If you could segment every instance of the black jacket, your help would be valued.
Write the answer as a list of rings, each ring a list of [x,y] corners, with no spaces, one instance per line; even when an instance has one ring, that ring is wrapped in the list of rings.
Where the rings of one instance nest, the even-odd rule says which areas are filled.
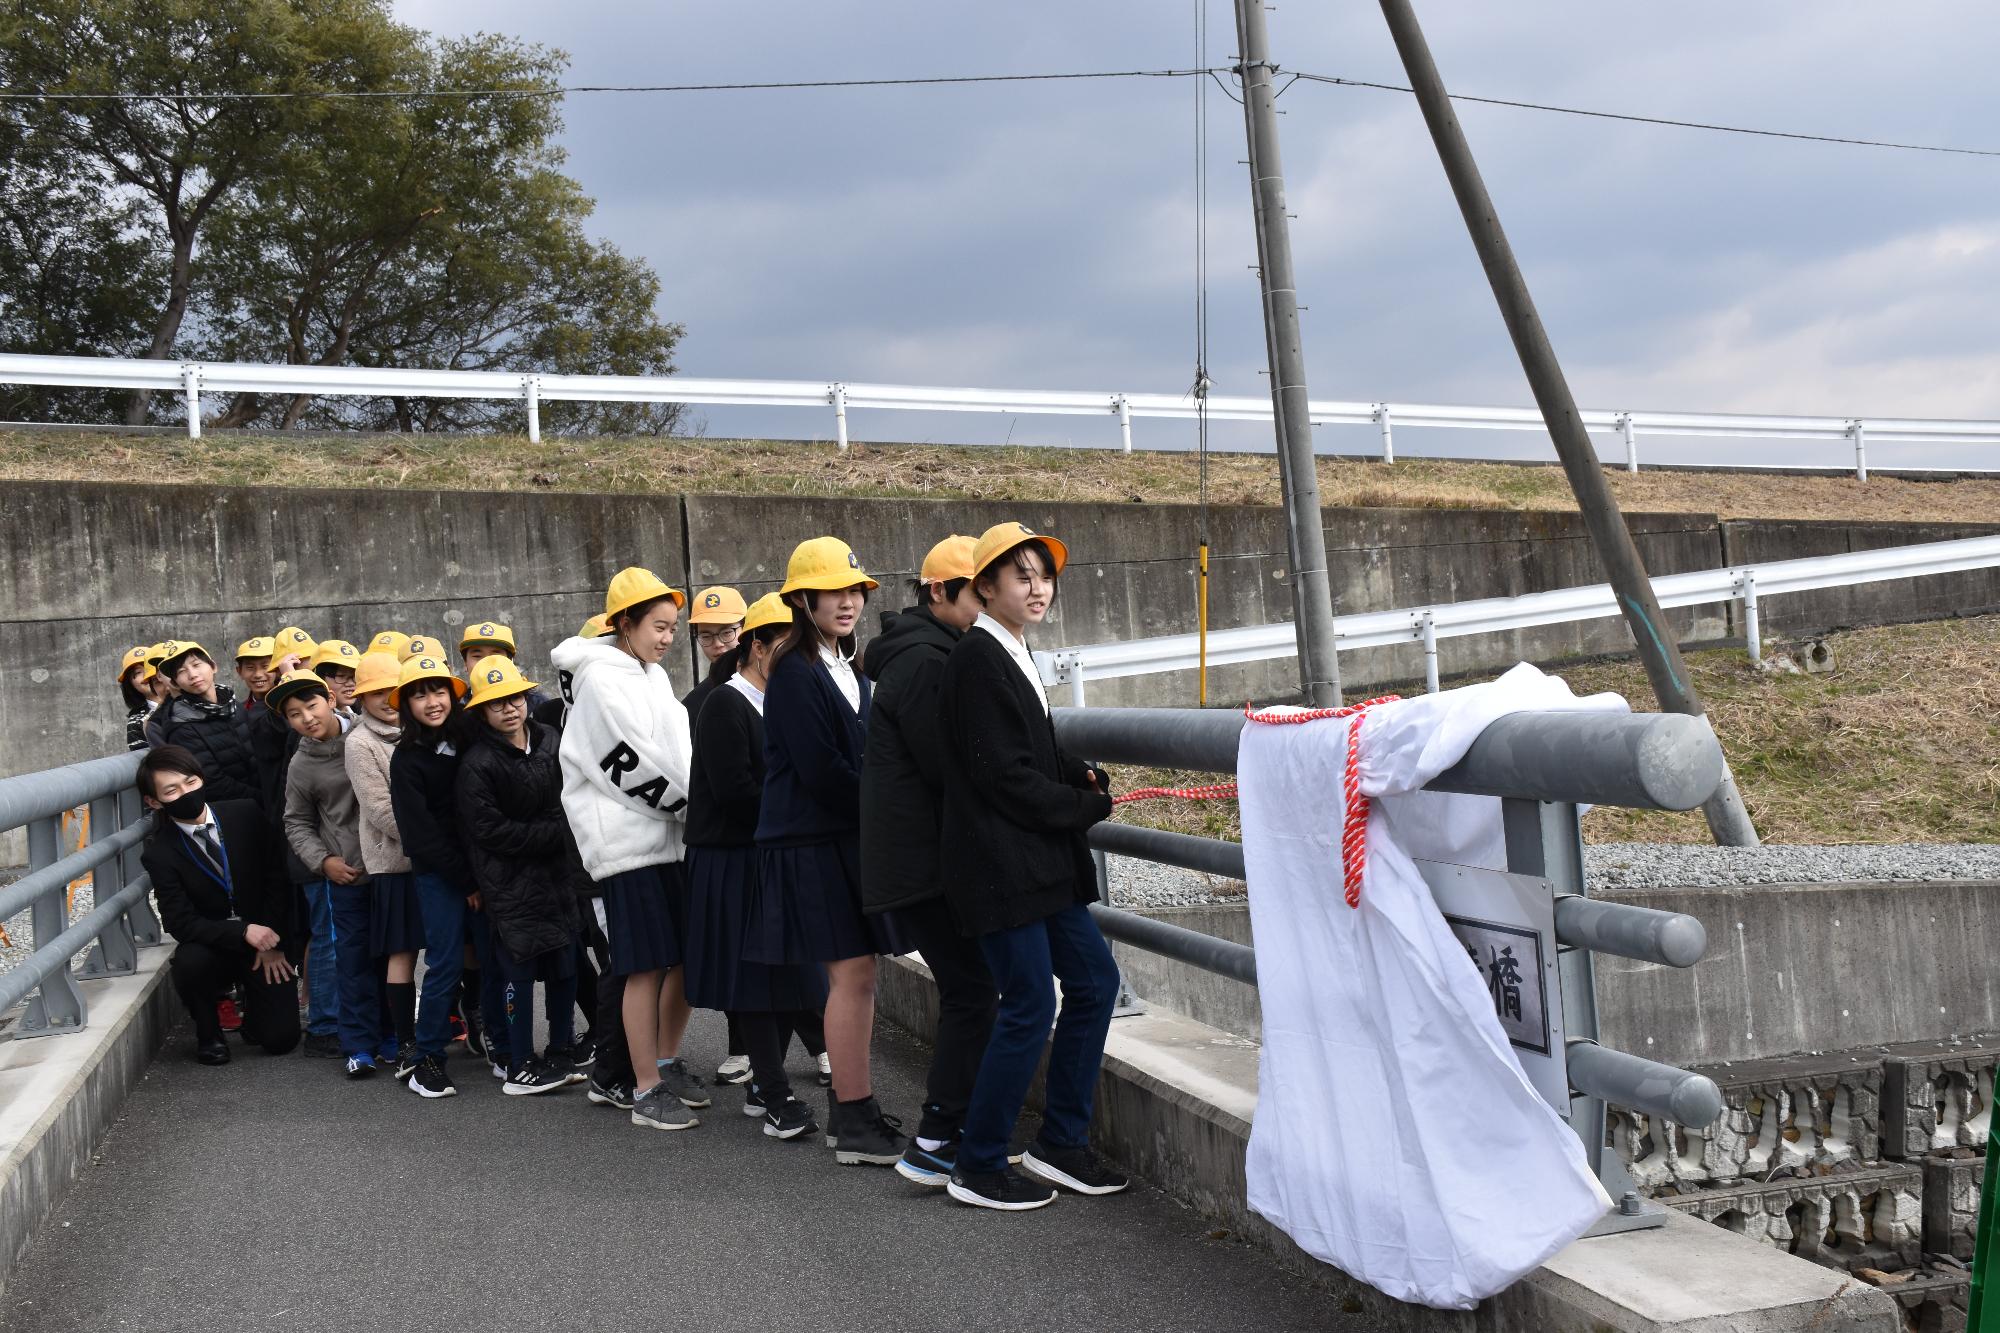
[[[322,878],[319,867],[307,867],[292,850],[283,828],[284,790],[291,759],[297,748],[299,736],[281,717],[259,700],[252,699],[243,706],[251,748],[256,761],[262,801],[279,836],[291,882],[302,885]]]
[[[1111,815],[1111,797],[1093,787],[1090,767],[1060,749],[1044,706],[1004,647],[983,629],[973,628],[954,647],[943,676],[941,710],[952,759],[946,785],[942,844],[951,850],[945,896],[962,931],[975,935],[1026,925],[1096,897],[1095,870],[1084,838],[1087,829]]]
[[[768,681],[764,712],[766,784],[755,838],[761,843],[792,845],[835,841],[858,830],[860,778],[872,688],[866,676],[858,676],[860,712],[853,711],[813,647],[789,652],[779,660]]]
[[[296,963],[303,955],[308,932],[300,927],[294,908],[297,898],[286,877],[279,842],[262,812],[251,800],[216,800],[209,806],[220,832],[228,870],[226,886],[206,866],[177,824],[160,811],[154,811],[155,824],[142,849],[141,861],[148,872],[162,925],[175,940],[214,948],[249,950],[243,935],[245,924],[267,925],[280,936],[280,950]]]
[[[725,672],[724,666],[731,658],[725,657],[709,667],[708,671],[686,695],[682,696],[681,701],[687,713],[691,732],[697,722],[702,705],[725,681],[728,675],[733,673],[733,665]]]
[[[919,606],[900,613],[884,613],[881,633],[869,644],[864,670],[875,685],[861,785],[860,853],[864,912],[879,912],[928,900],[943,892],[943,866],[940,843],[945,781],[953,759],[942,732],[939,697],[946,661],[963,634],[935,618],[929,607]]]
[[[555,732],[530,721],[528,751],[522,751],[487,731],[468,746],[457,773],[457,806],[473,880],[501,944],[518,962],[573,945],[580,928],[578,899],[592,891],[562,808],[562,775]]]
[[[177,745],[187,749],[202,764],[205,787],[215,800],[248,800],[269,813],[245,714],[235,702],[232,690],[218,685],[214,704],[183,695],[176,697],[158,711],[152,733],[155,746]]]
[[[392,809],[404,850],[416,872],[438,876],[462,893],[469,894],[477,888],[465,855],[457,810],[456,781],[460,763],[459,755],[424,745],[399,742],[391,759],[390,783]]]
[[[764,723],[755,706],[739,690],[725,685],[715,689],[693,725],[693,748],[684,839],[689,846],[740,847],[754,843],[762,800],[765,776]]]

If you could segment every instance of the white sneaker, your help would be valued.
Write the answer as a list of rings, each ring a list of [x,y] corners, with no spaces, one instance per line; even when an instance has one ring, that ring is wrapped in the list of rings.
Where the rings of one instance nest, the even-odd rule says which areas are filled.
[[[830,1087],[833,1081],[829,1054],[822,1052],[818,1058],[818,1081],[821,1087]]]
[[[715,1080],[720,1085],[736,1085],[747,1081],[751,1075],[751,1068],[749,1056],[741,1054],[731,1054],[717,1068]]]

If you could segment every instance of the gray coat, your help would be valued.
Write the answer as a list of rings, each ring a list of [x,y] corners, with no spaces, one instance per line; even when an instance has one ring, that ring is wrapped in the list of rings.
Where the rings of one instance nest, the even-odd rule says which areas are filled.
[[[283,823],[289,845],[311,873],[319,876],[325,858],[336,855],[367,877],[360,839],[358,802],[346,772],[344,758],[347,738],[344,734],[329,741],[300,740],[286,774]]]

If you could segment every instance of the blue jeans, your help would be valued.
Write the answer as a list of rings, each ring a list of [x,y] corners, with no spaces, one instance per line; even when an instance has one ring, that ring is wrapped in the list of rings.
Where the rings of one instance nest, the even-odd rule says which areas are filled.
[[[305,962],[307,998],[307,1031],[309,1035],[330,1036],[338,1034],[338,982],[330,881],[323,878],[306,883],[302,889],[309,910],[310,932]]]
[[[387,1011],[382,962],[373,955],[369,943],[372,914],[372,888],[366,881],[349,885],[330,884],[331,911],[338,985],[338,1027],[343,1054],[350,1057],[365,1054],[393,1059],[396,1053],[393,1027]]]
[[[958,1162],[966,1173],[1006,1170],[1009,1142],[1046,1041],[1050,1044],[1041,1141],[1054,1149],[1087,1145],[1096,1083],[1118,987],[1118,970],[1107,943],[1082,903],[1039,922],[982,936],[978,940],[999,993],[998,1010],[967,1108]],[[1058,1018],[1053,981],[1062,980],[1063,1000]]]
[[[464,894],[440,876],[418,873],[413,876],[424,927],[424,963],[415,1034],[418,1056],[441,1056],[451,1039],[450,1013],[462,973],[467,907]]]
[[[480,1005],[490,1060],[503,1066],[510,1066],[511,1039],[507,1020],[507,982],[502,975],[497,942],[488,913],[482,911],[467,911],[467,925],[480,971]]]
[[[531,981],[513,981],[504,984],[506,1023],[510,1056],[507,1062],[510,1073],[518,1073],[535,1054],[533,1000],[535,982]],[[551,1048],[569,1048],[575,1041],[574,1023],[578,983],[573,975],[565,979],[542,982]]]

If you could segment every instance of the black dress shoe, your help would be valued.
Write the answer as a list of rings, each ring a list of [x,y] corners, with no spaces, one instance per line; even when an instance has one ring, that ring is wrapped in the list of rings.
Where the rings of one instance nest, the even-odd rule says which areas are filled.
[[[203,1039],[198,1042],[196,1056],[199,1063],[212,1066],[224,1065],[230,1062],[231,1056],[225,1040],[218,1036],[211,1039]]]

